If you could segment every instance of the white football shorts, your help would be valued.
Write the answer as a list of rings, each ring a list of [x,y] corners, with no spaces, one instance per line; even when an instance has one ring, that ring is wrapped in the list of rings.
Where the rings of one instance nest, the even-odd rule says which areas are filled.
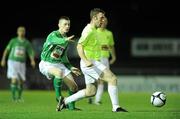
[[[53,78],[53,77],[48,71],[49,69],[54,68],[54,67],[59,69],[62,73],[62,78],[63,78],[72,72],[67,68],[63,65],[65,64],[59,63],[52,63],[45,61],[41,60],[39,64],[39,69],[42,74],[46,76],[49,80]]]
[[[110,67],[109,60],[108,58],[101,58],[100,62],[106,66],[108,69]]]
[[[80,66],[83,73],[84,75],[86,85],[87,84],[95,83],[98,79],[99,80],[101,74],[107,67],[100,62],[99,61],[91,60],[93,64],[93,66],[91,67],[86,67],[84,62],[83,61],[82,59],[80,62]]]
[[[21,62],[12,60],[8,60],[7,65],[8,65],[7,72],[7,77],[10,79],[14,78],[18,80],[20,79],[25,81],[26,79],[26,75],[25,77],[26,73],[25,75],[26,71],[26,66],[25,62]]]

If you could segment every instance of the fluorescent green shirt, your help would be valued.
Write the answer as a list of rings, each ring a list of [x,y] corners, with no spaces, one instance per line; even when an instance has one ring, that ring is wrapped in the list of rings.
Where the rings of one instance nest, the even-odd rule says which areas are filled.
[[[47,38],[45,44],[44,42],[43,49],[41,55],[41,60],[46,61],[53,63],[63,63],[66,67],[70,69],[72,66],[69,61],[67,57],[67,51],[68,41],[62,36],[58,30],[56,31],[54,31],[49,34]]]
[[[112,32],[107,29],[103,29],[99,28],[97,30],[98,34],[98,38],[100,42],[101,46],[101,57],[105,58],[109,58],[110,56],[110,51],[112,46],[114,46],[114,41]]]
[[[81,44],[82,44],[82,45],[84,49],[85,56],[89,59],[99,60],[101,57],[100,46],[99,42],[97,38],[97,32],[96,28],[92,26],[89,23],[83,30],[80,38],[78,43]]]
[[[7,51],[9,51],[9,54],[8,59],[21,62],[25,62],[26,60],[27,55],[28,53],[29,57],[34,57],[34,52],[30,42],[26,39],[21,40],[19,39],[17,38],[19,37],[14,37],[16,38],[12,38],[8,44],[6,48]]]

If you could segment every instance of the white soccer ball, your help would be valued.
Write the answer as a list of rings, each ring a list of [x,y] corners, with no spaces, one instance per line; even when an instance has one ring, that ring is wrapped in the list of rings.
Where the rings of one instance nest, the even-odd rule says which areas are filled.
[[[165,93],[158,91],[156,92],[154,92],[151,96],[151,104],[156,107],[161,107],[165,105],[166,101],[166,97]]]

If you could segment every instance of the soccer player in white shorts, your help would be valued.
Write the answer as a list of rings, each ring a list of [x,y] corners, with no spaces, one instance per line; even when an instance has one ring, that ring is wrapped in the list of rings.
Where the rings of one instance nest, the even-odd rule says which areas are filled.
[[[61,17],[60,18],[58,24],[59,29],[51,32],[47,37],[45,43],[43,44],[43,48],[41,54],[41,61],[39,64],[39,68],[40,72],[48,78],[53,80],[53,85],[55,92],[56,96],[56,100],[59,102],[60,101],[62,97],[61,92],[62,80],[66,84],[69,90],[69,93],[70,95],[74,93],[78,90],[78,87],[71,74],[71,72],[78,76],[81,74],[78,68],[73,67],[69,61],[67,55],[67,48],[69,43],[72,39],[75,36],[73,35],[69,37],[68,38],[66,34],[69,32],[70,26],[70,20],[67,16],[63,16]],[[72,103],[69,103],[67,108],[71,110],[79,110],[79,109],[75,107],[75,102],[70,102]],[[59,111],[59,106],[57,106],[56,111]]]
[[[110,68],[110,64],[113,64],[116,60],[116,56],[114,44],[114,40],[112,32],[106,28],[108,23],[108,21],[106,17],[102,20],[102,23],[100,27],[100,28],[97,29],[98,35],[98,39],[100,43],[101,49],[101,57],[100,62],[106,66],[108,68]],[[92,103],[97,104],[95,105],[100,105],[102,103],[101,100],[104,90],[104,82],[105,81],[101,80],[98,82],[97,91],[97,92],[95,96],[95,98],[94,102],[92,98],[89,98],[88,102],[91,104]]]
[[[112,111],[115,112],[127,112],[127,110],[126,110],[121,107],[120,108],[118,97],[117,78],[107,67],[100,62],[99,63],[101,56],[100,44],[98,42],[97,35],[97,28],[100,27],[101,23],[105,16],[105,12],[99,8],[95,8],[91,10],[90,15],[91,20],[89,24],[84,28],[78,43],[77,47],[78,53],[81,59],[80,63],[81,67],[81,69],[85,77],[86,88],[81,90],[74,94],[61,100],[59,103],[59,107],[61,111],[69,102],[70,102],[79,100],[86,97],[90,97],[95,95],[96,93],[96,88],[95,83],[99,80],[103,80],[107,82],[108,82],[108,92],[111,100],[112,106]]]
[[[30,59],[31,63],[31,64],[33,68],[35,67],[34,52],[33,48],[32,48],[31,44],[25,37],[25,27],[23,26],[19,26],[17,29],[17,34],[18,36],[11,39],[3,53],[3,56],[1,62],[1,66],[3,66],[4,67],[6,63],[6,58],[8,54],[8,60],[7,67],[8,65],[7,76],[10,80],[11,78],[11,84],[10,84],[12,95],[13,102],[14,101],[23,101],[22,96],[23,89],[23,85],[26,79],[25,75],[26,71],[26,57],[27,53]],[[18,92],[18,96],[16,96],[16,92]]]

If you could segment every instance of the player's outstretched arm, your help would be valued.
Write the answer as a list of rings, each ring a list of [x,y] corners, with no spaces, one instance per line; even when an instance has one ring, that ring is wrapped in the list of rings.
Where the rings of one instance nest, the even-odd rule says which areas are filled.
[[[67,36],[66,40],[71,42],[75,42],[73,38],[74,38],[74,35],[72,35],[68,37]]]

